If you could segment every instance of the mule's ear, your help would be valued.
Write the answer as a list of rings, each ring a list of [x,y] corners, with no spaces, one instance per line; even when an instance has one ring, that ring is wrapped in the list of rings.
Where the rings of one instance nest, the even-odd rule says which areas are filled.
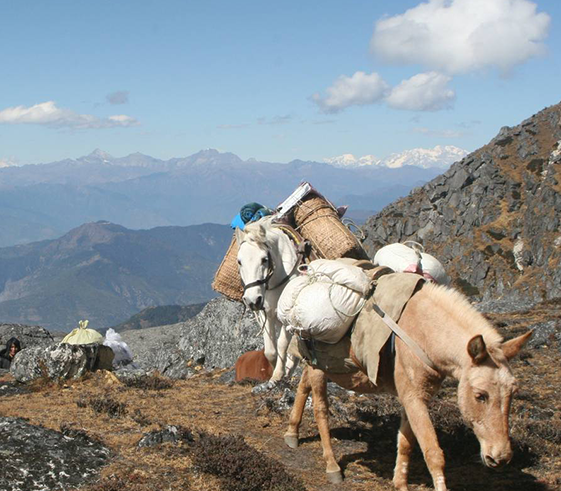
[[[477,365],[483,362],[488,356],[488,352],[484,341],[482,335],[477,335],[470,340],[467,347],[468,354],[469,354],[475,364]]]
[[[502,350],[506,358],[509,360],[517,355],[521,349],[529,339],[533,333],[533,330],[531,330],[526,333],[520,336],[505,342],[501,345]]]
[[[244,238],[245,234],[245,232],[241,229],[236,227],[235,232],[235,238],[239,248]]]

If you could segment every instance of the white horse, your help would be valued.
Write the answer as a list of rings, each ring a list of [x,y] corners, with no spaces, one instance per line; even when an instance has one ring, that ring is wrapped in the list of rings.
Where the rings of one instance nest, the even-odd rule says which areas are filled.
[[[275,369],[268,385],[274,385],[286,375],[290,374],[297,361],[287,354],[291,336],[277,318],[277,306],[279,298],[289,280],[298,275],[297,269],[303,259],[303,254],[283,231],[273,226],[272,217],[265,217],[257,222],[246,225],[244,230],[237,228],[235,234],[239,250],[237,258],[240,275],[244,286],[243,302],[252,310],[263,325],[265,356]]]

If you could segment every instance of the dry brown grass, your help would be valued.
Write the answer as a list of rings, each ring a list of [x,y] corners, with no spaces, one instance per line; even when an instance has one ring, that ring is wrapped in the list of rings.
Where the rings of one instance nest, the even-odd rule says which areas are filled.
[[[289,415],[266,405],[262,396],[252,395],[250,385],[228,385],[217,382],[221,373],[201,374],[187,381],[176,381],[166,390],[152,390],[125,386],[106,373],[98,372],[83,380],[43,386],[32,392],[0,398],[0,415],[26,417],[32,423],[60,431],[81,431],[109,446],[113,456],[110,464],[102,471],[99,482],[84,487],[85,491],[219,490],[236,489],[220,471],[222,460],[204,463],[195,459],[188,443],[166,444],[148,448],[137,448],[137,443],[145,433],[170,425],[178,425],[190,429],[197,435],[203,433],[220,446],[221,441],[238,447],[230,452],[246,456],[231,465],[243,467],[243,463],[263,461],[264,475],[270,470],[268,458],[274,459],[276,467],[301,480],[308,491],[330,490],[369,491],[390,490],[400,407],[396,400],[388,396],[368,398],[342,392],[332,399],[332,429],[334,449],[347,478],[341,487],[327,485],[325,478],[321,447],[311,413],[306,411],[301,433],[302,445],[294,451],[286,447],[282,439]],[[455,403],[455,383],[447,383],[431,409],[440,440],[447,458],[447,475],[450,488],[456,491],[474,491],[484,489],[539,491],[561,489],[561,394],[560,347],[554,342],[550,347],[528,350],[512,365],[521,390],[513,404],[512,431],[515,449],[515,460],[503,473],[485,469],[478,460],[478,442],[463,424]],[[509,337],[521,333],[531,324],[560,317],[561,302],[552,301],[541,304],[530,312],[487,316]],[[411,490],[431,489],[431,482],[421,454],[416,450],[411,467]],[[95,404],[78,404],[79,401],[108,401],[127,410],[116,416],[104,411],[96,412]]]

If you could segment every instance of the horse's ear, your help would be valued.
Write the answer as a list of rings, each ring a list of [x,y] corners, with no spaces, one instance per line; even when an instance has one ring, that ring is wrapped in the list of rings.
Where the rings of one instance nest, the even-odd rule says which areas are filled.
[[[488,352],[484,341],[482,335],[477,335],[470,340],[468,344],[467,349],[468,353],[476,365],[481,364],[488,356]]]
[[[241,229],[236,227],[234,235],[237,243],[239,247],[243,241],[245,234],[245,232]]]
[[[257,222],[258,227],[257,232],[258,230],[258,237],[261,242],[264,242],[266,238],[266,226],[259,222]]]
[[[508,360],[516,356],[529,339],[533,333],[533,330],[531,330],[526,333],[503,343],[501,346],[503,353]]]

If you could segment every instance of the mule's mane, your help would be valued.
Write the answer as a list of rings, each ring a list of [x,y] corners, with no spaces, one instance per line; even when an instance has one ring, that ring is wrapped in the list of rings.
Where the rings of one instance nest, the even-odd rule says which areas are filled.
[[[474,306],[470,304],[466,297],[456,290],[445,286],[427,282],[423,287],[430,295],[431,299],[438,304],[439,308],[443,309],[449,315],[453,318],[458,319],[458,324],[464,327],[469,334],[474,336],[478,334],[482,335],[487,345],[494,346],[498,346],[502,341],[502,337]]]

